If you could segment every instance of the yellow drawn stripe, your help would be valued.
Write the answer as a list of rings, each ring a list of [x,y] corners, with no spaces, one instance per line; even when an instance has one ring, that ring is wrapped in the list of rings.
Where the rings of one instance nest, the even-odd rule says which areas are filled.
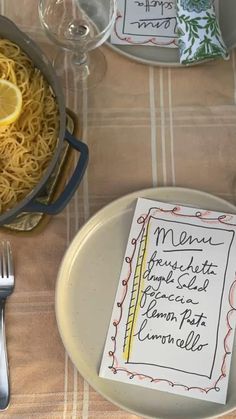
[[[141,264],[138,263],[135,270],[134,281],[131,298],[130,303],[129,315],[128,316],[126,332],[126,342],[125,349],[123,353],[123,358],[124,356],[125,361],[127,361],[129,356],[130,350],[130,344],[132,327],[134,319],[135,310],[138,292],[138,287],[140,279],[141,271]],[[139,255],[138,262],[140,258],[140,256]]]
[[[126,332],[126,342],[123,354],[123,359],[127,362],[130,357],[132,352],[133,342],[133,330],[135,330],[140,308],[140,304],[142,296],[142,292],[144,288],[144,282],[143,275],[146,269],[147,247],[148,236],[149,230],[149,222],[146,233],[142,238],[142,239],[139,251],[139,255],[137,260],[137,264],[135,269],[134,282],[130,304],[129,314],[128,316]]]

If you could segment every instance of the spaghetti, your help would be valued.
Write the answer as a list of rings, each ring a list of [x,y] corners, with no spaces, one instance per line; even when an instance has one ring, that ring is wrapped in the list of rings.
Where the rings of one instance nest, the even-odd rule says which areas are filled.
[[[28,195],[40,180],[51,159],[57,143],[59,127],[59,116],[57,103],[54,95],[50,87],[39,69],[36,68],[31,60],[17,45],[10,41],[5,39],[0,39],[0,78],[8,80],[17,85],[22,94],[22,109],[19,118],[13,123],[4,127],[0,127],[0,214],[11,208]]]

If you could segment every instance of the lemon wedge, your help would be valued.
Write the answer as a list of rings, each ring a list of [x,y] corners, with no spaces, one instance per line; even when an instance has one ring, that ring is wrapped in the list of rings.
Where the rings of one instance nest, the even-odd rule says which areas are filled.
[[[22,107],[22,96],[21,92],[18,87],[14,84],[4,79],[0,79],[0,127],[8,125],[16,121],[20,114]]]

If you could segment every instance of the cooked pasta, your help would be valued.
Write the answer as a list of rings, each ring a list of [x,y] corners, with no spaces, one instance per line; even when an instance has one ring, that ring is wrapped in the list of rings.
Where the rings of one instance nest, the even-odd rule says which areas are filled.
[[[0,127],[0,214],[11,208],[28,195],[40,180],[51,159],[56,146],[59,128],[59,119],[57,103],[51,88],[38,68],[36,68],[31,60],[17,45],[10,41],[5,39],[0,39],[0,78],[5,79],[17,85],[22,94],[22,109],[19,118],[13,123],[4,127]]]

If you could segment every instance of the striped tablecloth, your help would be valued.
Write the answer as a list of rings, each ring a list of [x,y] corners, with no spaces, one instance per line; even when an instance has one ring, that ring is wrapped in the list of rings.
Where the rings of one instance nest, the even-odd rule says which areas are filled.
[[[204,190],[236,204],[236,105],[236,54],[232,52],[230,61],[219,61],[188,69],[166,69],[143,65],[124,58],[103,46],[108,65],[108,70],[105,78],[98,88],[82,95],[75,91],[65,91],[67,105],[76,112],[83,124],[83,140],[88,144],[90,151],[90,163],[82,185],[65,211],[52,219],[46,228],[39,234],[32,236],[0,233],[0,239],[9,237],[13,247],[16,269],[16,290],[8,301],[6,314],[8,347],[11,377],[11,404],[8,410],[0,414],[3,418],[28,419],[104,418],[135,419],[134,415],[124,412],[97,394],[76,371],[65,352],[57,329],[54,310],[55,283],[60,262],[67,247],[80,227],[96,211],[114,199],[135,190],[154,186],[179,186]],[[37,10],[37,0],[0,0],[0,12],[11,19],[36,40],[51,58],[55,49],[44,36],[40,28]],[[229,417],[236,417],[233,413]]]

